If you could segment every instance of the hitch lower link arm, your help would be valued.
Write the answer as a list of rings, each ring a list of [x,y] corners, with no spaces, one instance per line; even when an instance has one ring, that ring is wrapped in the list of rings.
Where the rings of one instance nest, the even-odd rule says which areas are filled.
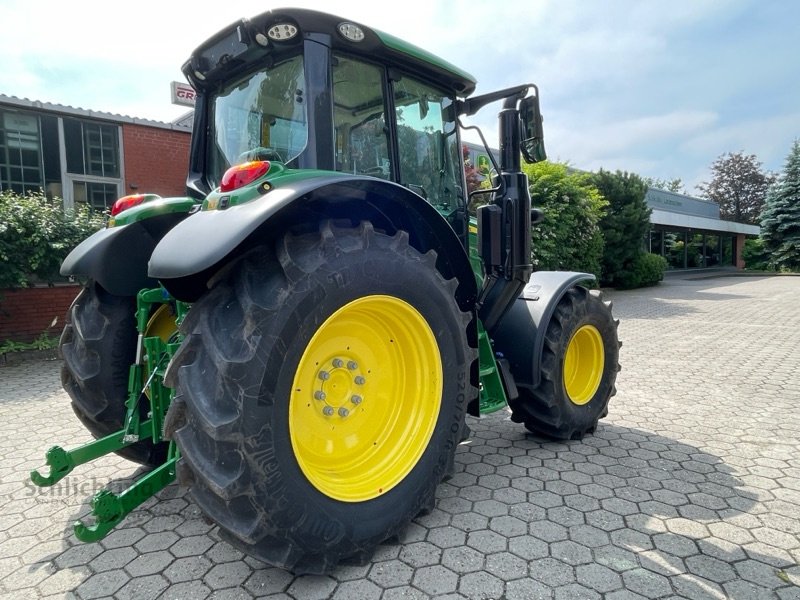
[[[151,440],[153,444],[161,443],[163,420],[173,392],[162,384],[162,376],[167,363],[178,347],[177,327],[190,307],[185,303],[174,301],[162,287],[142,291],[138,294],[136,317],[139,336],[135,363],[130,368],[124,425],[122,429],[104,437],[69,450],[54,445],[46,452],[46,464],[49,468],[49,475],[44,475],[35,469],[30,473],[32,484],[41,487],[53,486],[76,467],[141,441]],[[77,538],[84,542],[97,541],[104,537],[135,508],[175,480],[176,464],[180,453],[171,441],[164,462],[135,482],[119,495],[105,489],[95,494],[91,502],[94,524],[86,525],[80,521],[75,521],[74,530]],[[158,304],[163,306],[157,310],[170,310],[176,325],[168,336],[149,335],[150,315],[154,315],[153,306]],[[141,420],[142,402],[149,406],[146,419]]]

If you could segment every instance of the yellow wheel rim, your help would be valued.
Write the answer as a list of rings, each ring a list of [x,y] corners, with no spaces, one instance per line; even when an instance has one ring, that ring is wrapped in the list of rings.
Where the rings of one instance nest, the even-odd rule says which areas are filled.
[[[171,306],[167,304],[163,304],[154,312],[148,321],[143,337],[159,337],[164,343],[168,343],[178,330],[173,312]],[[145,363],[144,370],[144,378],[146,382],[149,378],[150,374],[150,367],[149,363]],[[149,385],[144,390],[145,396],[150,397]]]
[[[175,321],[175,317],[169,304],[162,304],[153,314],[148,321],[144,335],[144,337],[160,337],[165,343],[169,342],[171,337],[177,332],[177,326]]]
[[[604,350],[602,337],[598,329],[591,325],[584,325],[575,332],[568,344],[564,360],[563,375],[564,387],[571,402],[577,405],[587,404],[593,397],[599,387],[602,377],[604,365]]]
[[[289,433],[294,454],[303,473],[314,487],[328,497],[347,502],[360,502],[375,498],[390,490],[412,471],[430,442],[439,414],[443,382],[441,358],[435,337],[425,318],[411,305],[400,299],[383,295],[372,295],[355,300],[341,307],[319,327],[302,355],[294,378],[289,407]]]

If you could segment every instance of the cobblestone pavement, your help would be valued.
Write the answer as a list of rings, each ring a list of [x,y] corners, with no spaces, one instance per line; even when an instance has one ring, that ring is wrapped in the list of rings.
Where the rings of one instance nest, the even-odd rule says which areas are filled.
[[[594,436],[570,443],[549,443],[530,437],[502,411],[481,420],[469,420],[474,436],[458,450],[456,476],[439,487],[436,510],[415,520],[399,540],[381,546],[369,565],[341,567],[329,576],[296,577],[247,557],[222,542],[181,489],[172,486],[147,503],[101,543],[81,544],[71,534],[71,522],[88,512],[87,498],[109,480],[123,480],[136,472],[136,467],[120,458],[106,458],[79,468],[57,487],[41,491],[28,484],[28,471],[41,465],[45,450],[53,443],[75,445],[87,439],[60,388],[56,361],[28,361],[0,368],[0,596],[12,598],[59,597],[179,598],[405,599],[424,598],[562,599],[715,598],[800,600],[800,278],[721,278],[700,280],[672,279],[656,288],[611,294],[621,325],[623,369],[609,415]]]

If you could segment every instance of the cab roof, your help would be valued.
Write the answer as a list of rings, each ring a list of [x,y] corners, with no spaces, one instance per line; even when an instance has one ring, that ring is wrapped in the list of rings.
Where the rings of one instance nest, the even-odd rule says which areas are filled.
[[[205,87],[205,83],[221,78],[237,67],[249,65],[273,52],[295,46],[304,40],[313,40],[330,45],[332,49],[367,58],[431,80],[463,97],[467,97],[475,91],[476,79],[465,71],[425,50],[387,33],[374,29],[351,20],[312,10],[292,8],[283,8],[268,11],[250,19],[242,19],[221,30],[197,48],[183,67],[184,73],[196,87]],[[296,27],[295,35],[281,39],[269,35],[270,28],[288,25]],[[341,24],[355,25],[363,34],[359,40],[348,39],[341,32]]]

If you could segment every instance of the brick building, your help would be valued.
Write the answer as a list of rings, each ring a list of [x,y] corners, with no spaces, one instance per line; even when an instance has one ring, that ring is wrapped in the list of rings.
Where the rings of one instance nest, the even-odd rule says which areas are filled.
[[[21,193],[43,189],[50,196],[62,197],[67,208],[78,202],[86,202],[100,211],[110,206],[118,197],[137,192],[155,193],[164,196],[184,195],[191,129],[185,122],[166,123],[7,96],[0,94],[0,189],[10,189]]]
[[[11,190],[20,193],[42,190],[49,196],[63,198],[65,208],[83,202],[98,210],[106,210],[118,197],[137,192],[155,193],[163,196],[184,196],[191,132],[191,119],[185,118],[174,123],[166,123],[0,95],[0,190]],[[57,336],[61,330],[66,310],[80,288],[74,285],[60,284],[53,287],[40,286],[15,290],[0,290],[0,347],[7,339],[27,343],[42,334]]]

